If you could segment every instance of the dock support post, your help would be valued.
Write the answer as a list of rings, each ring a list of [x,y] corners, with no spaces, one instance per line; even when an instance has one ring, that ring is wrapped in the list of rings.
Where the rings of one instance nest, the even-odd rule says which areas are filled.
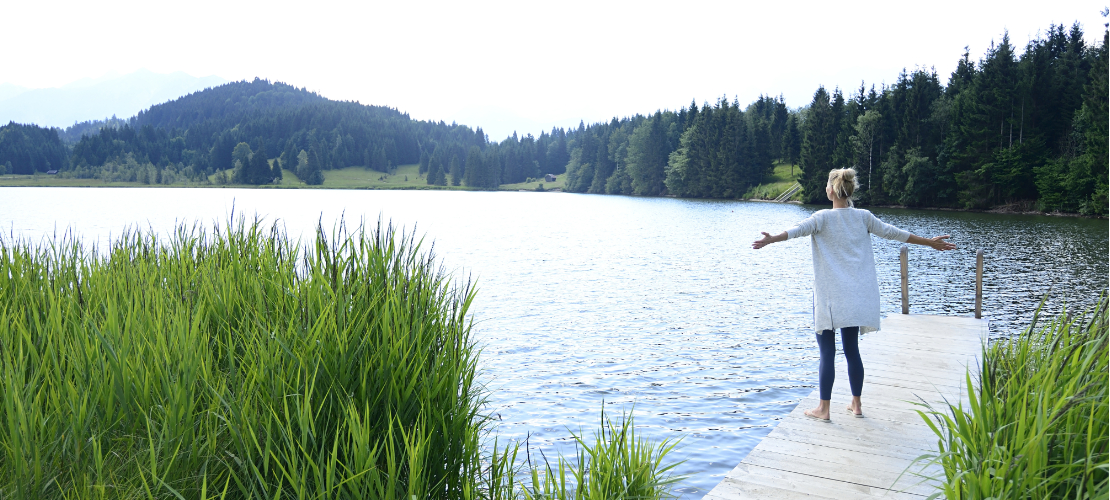
[[[982,293],[983,271],[984,253],[982,249],[976,251],[976,284],[975,307],[975,319],[982,319]]]
[[[901,277],[901,282],[902,314],[909,314],[908,285],[908,248],[904,244],[900,249]]]

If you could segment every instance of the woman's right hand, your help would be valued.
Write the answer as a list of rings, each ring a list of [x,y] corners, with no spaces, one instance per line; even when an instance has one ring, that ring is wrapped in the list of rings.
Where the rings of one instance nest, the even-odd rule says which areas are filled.
[[[786,233],[785,232],[777,236],[773,236],[766,232],[760,232],[764,237],[752,243],[752,248],[757,250],[769,244],[785,240]]]
[[[950,235],[943,235],[941,236],[937,236],[929,239],[932,243],[930,246],[938,251],[953,250],[957,248],[956,244],[945,241],[946,239],[950,238]]]

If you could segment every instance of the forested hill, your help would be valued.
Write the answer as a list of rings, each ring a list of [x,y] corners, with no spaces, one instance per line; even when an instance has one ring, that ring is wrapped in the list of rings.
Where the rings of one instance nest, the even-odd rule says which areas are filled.
[[[104,176],[105,164],[111,172],[128,154],[137,164],[189,168],[184,176],[200,178],[215,172],[232,171],[236,182],[259,184],[273,181],[265,172],[244,172],[250,157],[259,151],[287,168],[297,168],[301,150],[312,160],[306,180],[319,179],[321,170],[358,164],[385,172],[396,165],[418,163],[422,148],[442,142],[466,146],[486,143],[481,131],[462,126],[416,121],[395,109],[326,99],[316,94],[284,84],[255,79],[251,82],[235,82],[202,91],[150,108],[131,119],[125,128],[104,127],[97,134],[84,137],[74,145],[71,157],[72,168],[77,176]]]

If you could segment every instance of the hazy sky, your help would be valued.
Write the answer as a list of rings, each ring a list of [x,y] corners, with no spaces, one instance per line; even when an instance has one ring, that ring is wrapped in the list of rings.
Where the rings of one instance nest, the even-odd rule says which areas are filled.
[[[783,95],[791,108],[807,104],[818,84],[853,91],[864,81],[869,85],[893,82],[903,67],[934,66],[945,82],[967,45],[975,60],[1006,30],[1019,48],[1051,24],[1080,22],[1091,42],[1102,38],[1104,3],[1070,0],[1035,1],[827,2],[644,2],[561,1],[557,2],[309,2],[209,0],[166,2],[108,0],[103,2],[4,2],[0,9],[0,26],[9,44],[0,67],[0,82],[35,88],[59,86],[80,79],[146,68],[162,74],[180,70],[195,76],[217,75],[231,80],[261,77],[310,88],[327,97],[395,107],[418,119],[444,120],[483,126],[494,140],[517,130],[536,133],[553,125],[572,126],[581,118],[589,122],[714,100],[723,94],[747,104],[762,94]]]

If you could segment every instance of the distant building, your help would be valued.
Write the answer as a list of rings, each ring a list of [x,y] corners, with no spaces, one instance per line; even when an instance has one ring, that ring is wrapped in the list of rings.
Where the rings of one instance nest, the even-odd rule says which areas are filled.
[[[54,175],[58,174],[58,170],[49,170],[45,173],[49,175]]]
[[[545,182],[555,182],[556,180],[556,175],[552,174],[546,174],[545,177]]]

